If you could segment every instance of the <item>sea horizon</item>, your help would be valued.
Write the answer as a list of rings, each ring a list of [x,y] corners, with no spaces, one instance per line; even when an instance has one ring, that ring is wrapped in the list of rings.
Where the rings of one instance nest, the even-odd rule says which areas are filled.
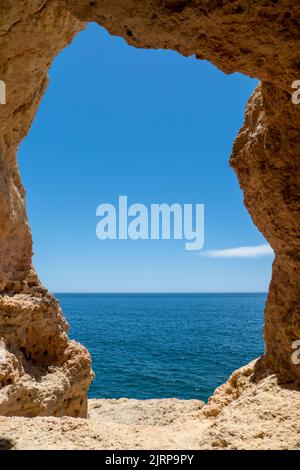
[[[76,294],[81,295],[210,295],[208,294],[214,295],[218,295],[233,294],[231,295],[240,294],[247,294],[245,295],[254,294],[258,294],[267,295],[269,291],[232,291],[228,292],[224,291],[219,291],[213,292],[215,291],[201,292],[187,292],[189,291],[183,292],[157,292],[153,291],[149,292],[121,292],[123,291],[117,292],[89,292],[55,291],[51,291],[52,294],[57,295],[71,294],[74,295]]]

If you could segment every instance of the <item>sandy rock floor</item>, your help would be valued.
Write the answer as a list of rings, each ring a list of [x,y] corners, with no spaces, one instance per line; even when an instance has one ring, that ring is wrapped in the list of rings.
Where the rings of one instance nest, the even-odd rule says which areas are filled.
[[[270,376],[254,387],[247,388],[240,397],[228,404],[217,417],[206,417],[204,403],[196,400],[165,399],[161,400],[105,399],[89,400],[89,419],[41,417],[33,418],[12,417],[10,418],[0,417],[0,449],[162,449],[300,449],[300,390],[292,387],[288,389],[278,386],[274,377]]]

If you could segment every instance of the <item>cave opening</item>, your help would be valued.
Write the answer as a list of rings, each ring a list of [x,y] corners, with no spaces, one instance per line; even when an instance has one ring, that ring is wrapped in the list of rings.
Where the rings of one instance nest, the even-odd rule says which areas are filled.
[[[215,248],[230,249],[236,245],[261,246],[266,241],[253,224],[242,202],[242,194],[228,160],[234,138],[242,124],[245,105],[257,82],[239,74],[226,76],[207,62],[198,61],[193,57],[185,58],[174,52],[134,49],[95,24],[90,24],[55,60],[50,71],[50,83],[29,135],[19,149],[19,164],[27,195],[27,204],[34,241],[34,264],[44,285],[57,296],[72,327],[70,335],[88,347],[96,365],[96,378],[91,387],[91,396],[171,397],[207,399],[231,372],[262,353],[262,319],[271,266],[270,258],[249,259],[239,256],[228,259],[186,255],[178,242],[148,243],[127,241],[99,243],[95,236],[95,209],[100,202],[114,202],[119,194],[127,194],[133,200],[152,202],[204,202],[208,208],[206,249],[212,252]],[[216,334],[216,319],[223,315],[227,327]],[[149,322],[155,301],[156,328]],[[246,317],[236,320],[241,309],[246,309]],[[241,349],[241,334],[250,341]],[[231,304],[227,313],[222,310],[223,302]],[[174,321],[167,312],[168,308],[177,316]],[[192,343],[186,350],[181,347],[188,341]],[[141,330],[138,339],[131,332]],[[208,311],[209,326],[204,320]],[[96,294],[102,295],[97,305]],[[198,316],[198,327],[193,323]],[[169,354],[169,363],[163,362]],[[127,313],[134,312],[133,319]],[[196,334],[190,338],[193,328]]]

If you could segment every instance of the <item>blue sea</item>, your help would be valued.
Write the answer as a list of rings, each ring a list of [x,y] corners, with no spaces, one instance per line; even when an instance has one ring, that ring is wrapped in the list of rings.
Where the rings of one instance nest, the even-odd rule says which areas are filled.
[[[233,371],[263,353],[263,312],[266,294],[55,294],[60,302],[66,317],[71,326],[70,337],[85,345],[90,351],[96,376],[89,391],[89,397],[112,398],[127,397],[140,399],[174,397],[186,399],[191,398],[205,400],[211,395],[216,387],[223,383]]]

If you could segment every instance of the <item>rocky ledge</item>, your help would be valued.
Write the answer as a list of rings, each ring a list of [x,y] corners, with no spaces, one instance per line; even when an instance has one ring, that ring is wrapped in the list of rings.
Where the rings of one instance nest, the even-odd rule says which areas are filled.
[[[0,448],[7,449],[193,449],[300,449],[300,389],[295,386],[281,386],[274,375],[267,376],[256,385],[253,381],[254,362],[233,374],[227,383],[218,389],[207,405],[197,400],[160,399],[156,400],[112,399],[103,399],[89,400],[89,419],[66,417],[57,418],[53,417],[0,417]]]

